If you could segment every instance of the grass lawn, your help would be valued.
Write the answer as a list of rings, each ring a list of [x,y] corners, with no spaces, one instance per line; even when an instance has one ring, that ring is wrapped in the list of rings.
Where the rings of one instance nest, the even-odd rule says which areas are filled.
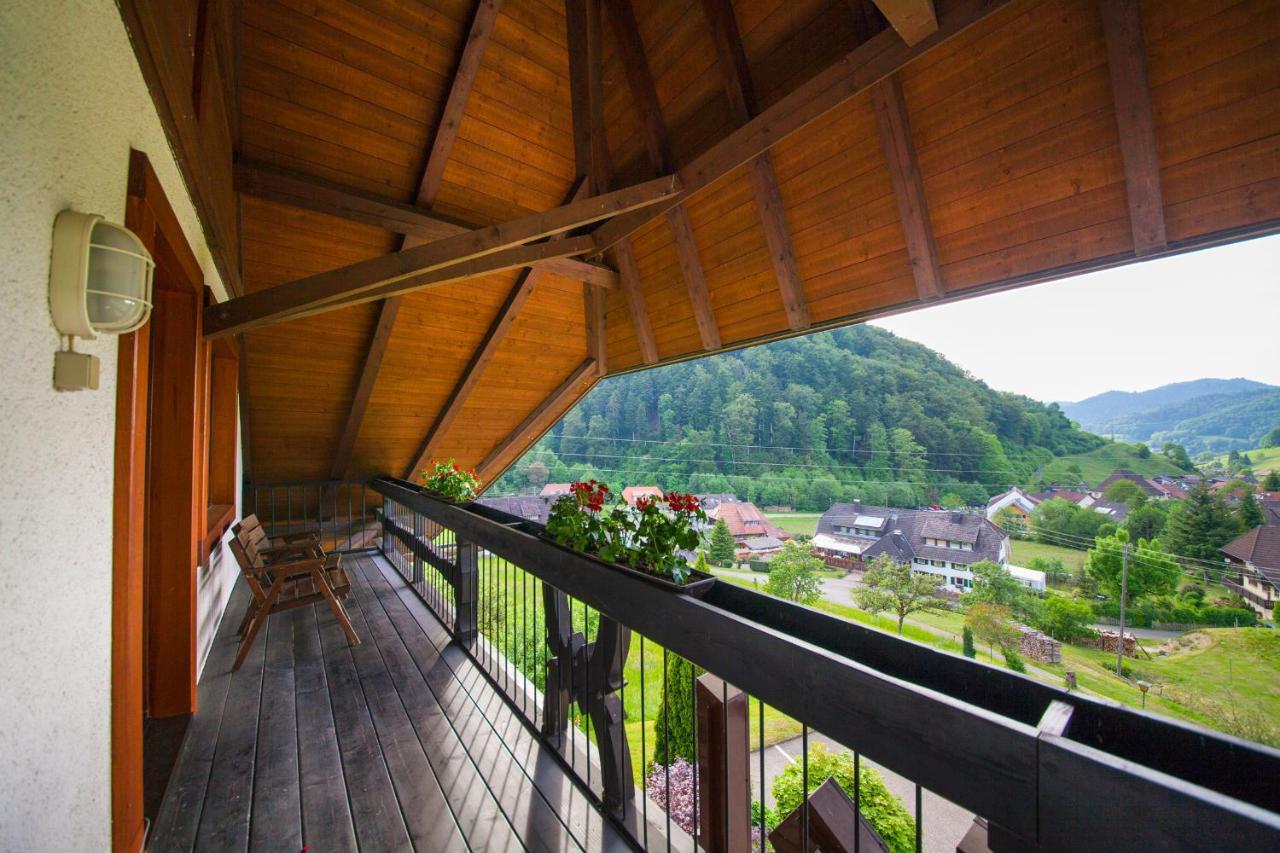
[[[1247,455],[1250,461],[1252,469],[1257,476],[1275,470],[1280,470],[1280,447],[1273,447],[1242,451],[1242,454]],[[1220,454],[1212,457],[1212,461],[1225,466],[1228,454]]]
[[[1083,566],[1087,552],[1029,540],[1010,539],[1012,563],[1025,567],[1029,565],[1029,561],[1035,558],[1057,558],[1061,560],[1069,572],[1073,573],[1078,569]]]
[[[801,535],[815,536],[817,524],[821,514],[815,513],[766,513],[765,517],[794,536]]]
[[[1145,459],[1141,458],[1131,445],[1120,443],[1109,443],[1086,453],[1064,456],[1053,460],[1045,466],[1043,477],[1047,482],[1071,482],[1075,476],[1067,469],[1074,464],[1080,468],[1080,477],[1092,484],[1099,483],[1119,468],[1127,468],[1147,477],[1175,470],[1172,464],[1162,456],[1154,453]]]

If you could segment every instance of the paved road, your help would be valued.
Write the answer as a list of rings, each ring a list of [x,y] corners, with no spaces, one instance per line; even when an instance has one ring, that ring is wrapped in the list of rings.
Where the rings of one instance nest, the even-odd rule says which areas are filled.
[[[846,575],[839,578],[823,578],[821,582],[822,598],[828,602],[845,606],[852,606],[852,590],[860,585],[851,575]],[[717,570],[716,573],[741,579],[748,582],[759,581],[762,589],[767,580],[768,574],[748,571],[730,570]]]
[[[926,853],[954,853],[957,845],[972,824],[973,814],[925,789],[922,793],[923,829],[923,848]],[[765,751],[765,802],[772,807],[774,801],[770,790],[773,778],[791,761],[801,761],[802,739],[797,738],[767,747]],[[915,785],[911,781],[865,759],[862,766],[870,765],[880,772],[891,792],[899,798],[910,813],[915,814]],[[760,795],[760,761],[759,750],[751,755],[752,797],[758,799]],[[843,747],[825,735],[810,732],[808,739],[811,750],[815,743],[823,743],[832,752],[844,751]]]

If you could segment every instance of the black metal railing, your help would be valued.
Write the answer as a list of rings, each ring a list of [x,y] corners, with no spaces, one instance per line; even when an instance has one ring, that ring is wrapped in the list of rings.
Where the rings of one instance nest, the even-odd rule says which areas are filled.
[[[371,490],[367,482],[362,480],[301,480],[297,481],[244,484],[242,515],[256,514],[270,537],[305,531],[318,533],[325,550],[345,553],[375,550],[380,546],[381,528],[374,510],[382,504],[382,496]]]
[[[548,542],[538,525],[480,505],[456,506],[430,498],[405,481],[382,477],[369,485],[381,496],[382,550],[534,732],[549,745],[607,815],[643,849],[700,848],[711,850],[912,849],[955,845],[967,828],[992,850],[1191,849],[1206,845],[1218,850],[1277,849],[1280,840],[1280,786],[1258,783],[1280,774],[1280,751],[1080,695],[726,583],[716,584],[702,600],[669,591]],[[856,817],[871,791],[892,793],[903,803],[878,814],[875,834]],[[845,784],[813,790],[835,764]],[[838,758],[817,749],[818,742],[849,752]]]

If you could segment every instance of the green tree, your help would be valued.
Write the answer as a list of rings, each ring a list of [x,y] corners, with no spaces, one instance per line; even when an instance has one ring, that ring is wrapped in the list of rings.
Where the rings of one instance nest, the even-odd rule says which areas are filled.
[[[784,818],[794,812],[807,796],[832,777],[853,801],[856,797],[862,814],[893,853],[910,853],[915,850],[915,822],[901,801],[891,793],[878,772],[863,763],[857,774],[857,790],[855,795],[855,769],[852,755],[848,752],[832,753],[821,742],[810,746],[807,762],[807,793],[804,782],[806,767],[799,761],[792,762],[775,777],[771,788],[778,816]]]
[[[1273,428],[1262,437],[1259,446],[1265,448],[1277,447],[1280,446],[1280,425]],[[1280,488],[1279,484],[1276,488]]]
[[[992,658],[996,647],[1003,649],[1011,647],[1016,643],[1018,632],[1011,622],[1009,609],[1001,605],[987,602],[980,602],[971,606],[966,613],[965,622],[977,639],[987,644]]]
[[[1142,539],[1150,540],[1160,537],[1163,533],[1166,525],[1168,514],[1167,502],[1159,501],[1146,501],[1141,505],[1133,508],[1124,521],[1124,527],[1130,535],[1131,541]]]
[[[1038,627],[1056,639],[1065,642],[1069,642],[1094,634],[1090,626],[1094,618],[1092,608],[1083,600],[1060,595],[1051,595],[1046,598],[1041,621]]]
[[[1053,583],[1064,584],[1070,580],[1071,574],[1061,559],[1057,557],[1035,557],[1027,562],[1027,567],[1031,569],[1044,572],[1047,581]]]
[[[1247,531],[1266,523],[1261,507],[1254,496],[1254,490],[1246,487],[1236,510],[1238,526],[1241,531]]]
[[[1022,602],[1029,594],[1026,588],[1003,565],[987,560],[982,560],[971,564],[970,569],[974,576],[972,589],[963,596],[964,604],[987,603],[997,604],[1016,611]]]
[[[669,654],[666,665],[659,708],[654,724],[655,734],[652,761],[656,764],[666,766],[681,757],[692,763],[696,760],[694,738],[695,725],[694,688],[693,682],[697,674],[696,669],[691,662],[675,654]]]
[[[1138,540],[1136,546],[1131,546],[1128,532],[1122,529],[1107,537],[1098,537],[1086,557],[1086,570],[1113,599],[1120,601],[1123,578],[1123,549],[1130,544],[1127,582],[1128,604],[1146,595],[1167,595],[1175,592],[1182,574],[1180,564],[1165,552],[1159,540]]]
[[[911,613],[939,608],[940,602],[937,592],[943,577],[928,573],[914,572],[908,564],[901,564],[886,555],[879,555],[873,559],[864,576],[864,586],[853,590],[853,598],[858,607],[870,613],[890,612],[896,616],[898,634],[902,634],[905,617]]]
[[[733,566],[735,557],[736,542],[726,522],[722,519],[718,519],[713,526],[711,533],[708,551],[710,559],[716,564],[722,566]]]
[[[1146,501],[1147,495],[1137,483],[1127,479],[1121,479],[1111,484],[1103,494],[1103,499],[1107,501],[1126,504],[1132,506],[1136,506]]]
[[[1185,471],[1195,471],[1194,466],[1185,448],[1181,444],[1175,443],[1167,443],[1163,445],[1162,454],[1174,464]]]
[[[1178,505],[1169,517],[1164,538],[1171,552],[1196,559],[1218,562],[1222,559],[1218,549],[1237,535],[1240,531],[1235,518],[1220,495],[1211,493],[1202,481],[1192,489],[1187,498]]]
[[[825,565],[822,560],[813,556],[810,548],[791,539],[784,544],[783,550],[769,561],[769,574],[765,589],[766,593],[803,604],[810,604],[821,596],[821,580],[817,574]]]
[[[1267,474],[1262,483],[1262,488],[1267,491],[1280,491],[1280,470],[1272,470]]]
[[[974,637],[972,629],[967,624],[963,626],[962,635],[962,649],[965,656],[972,659],[976,657],[976,651],[974,643]]]

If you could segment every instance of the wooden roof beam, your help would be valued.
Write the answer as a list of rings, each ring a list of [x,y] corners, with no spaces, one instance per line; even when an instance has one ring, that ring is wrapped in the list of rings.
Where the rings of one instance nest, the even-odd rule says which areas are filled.
[[[894,32],[882,32],[856,47],[845,56],[777,101],[678,170],[682,188],[680,192],[643,210],[617,217],[595,230],[597,251],[602,252],[668,210],[717,183],[734,170],[853,97],[865,91],[878,80],[896,72],[918,57],[1004,7],[1010,0],[956,0],[939,19],[938,31],[910,47]]]
[[[1138,0],[1101,0],[1102,17],[1124,172],[1135,254],[1141,257],[1167,249],[1167,239],[1159,164],[1146,62],[1146,51]]]
[[[762,223],[767,246],[790,328],[797,331],[808,328],[811,321],[786,219],[784,206],[770,154],[766,149],[748,162],[748,170]],[[704,0],[703,6],[711,31],[726,92],[734,118],[739,126],[747,125],[757,113],[755,93],[731,0]]]
[[[538,266],[522,270],[503,305],[499,308],[484,337],[461,374],[449,397],[425,435],[404,475],[404,479],[411,479],[433,455],[441,440],[456,420],[487,367],[492,361],[515,321],[521,309],[533,292],[542,274]],[[585,194],[587,181],[581,178],[570,192],[567,201],[572,201]],[[597,288],[586,288],[587,293],[599,292]]]
[[[601,25],[599,0],[566,0],[566,19],[576,167],[579,175],[590,177],[592,193],[605,192],[611,179],[612,168],[603,126],[603,97],[601,71]],[[656,341],[644,298],[641,280],[629,239],[624,235],[611,247],[642,360],[648,365],[658,361]]]
[[[876,5],[894,29],[908,46],[913,46],[938,30],[938,21],[932,0],[874,0]]]
[[[591,249],[572,239],[553,244],[524,245],[657,202],[679,192],[679,184],[671,175],[582,200],[515,220],[359,262],[210,306],[205,315],[206,337],[215,337],[296,317],[365,302],[371,295],[392,296],[462,277],[478,274],[487,266],[483,263],[470,265],[474,271],[451,277],[447,269],[456,266],[464,270],[468,262],[484,260],[486,256],[507,253],[491,271],[510,267],[505,258],[522,257],[532,260],[579,255]],[[431,274],[445,272],[444,278]]]
[[[322,179],[252,160],[241,160],[235,165],[236,190],[260,198],[382,228],[422,242],[437,240],[479,229],[485,226],[449,217]],[[594,286],[609,288],[618,286],[617,272],[605,265],[572,258],[546,260],[538,265],[545,271],[583,281]]]
[[[630,0],[606,0],[632,97],[641,115],[645,133],[646,146],[655,174],[669,174],[673,163],[669,135]],[[703,348],[711,352],[721,347],[721,339],[691,222],[686,208],[682,205],[671,209],[666,214],[673,237],[675,249]]]
[[[871,90],[872,101],[876,112],[881,142],[890,174],[913,276],[919,297],[923,300],[936,300],[945,295],[935,241],[899,76],[894,74],[876,83]]]

